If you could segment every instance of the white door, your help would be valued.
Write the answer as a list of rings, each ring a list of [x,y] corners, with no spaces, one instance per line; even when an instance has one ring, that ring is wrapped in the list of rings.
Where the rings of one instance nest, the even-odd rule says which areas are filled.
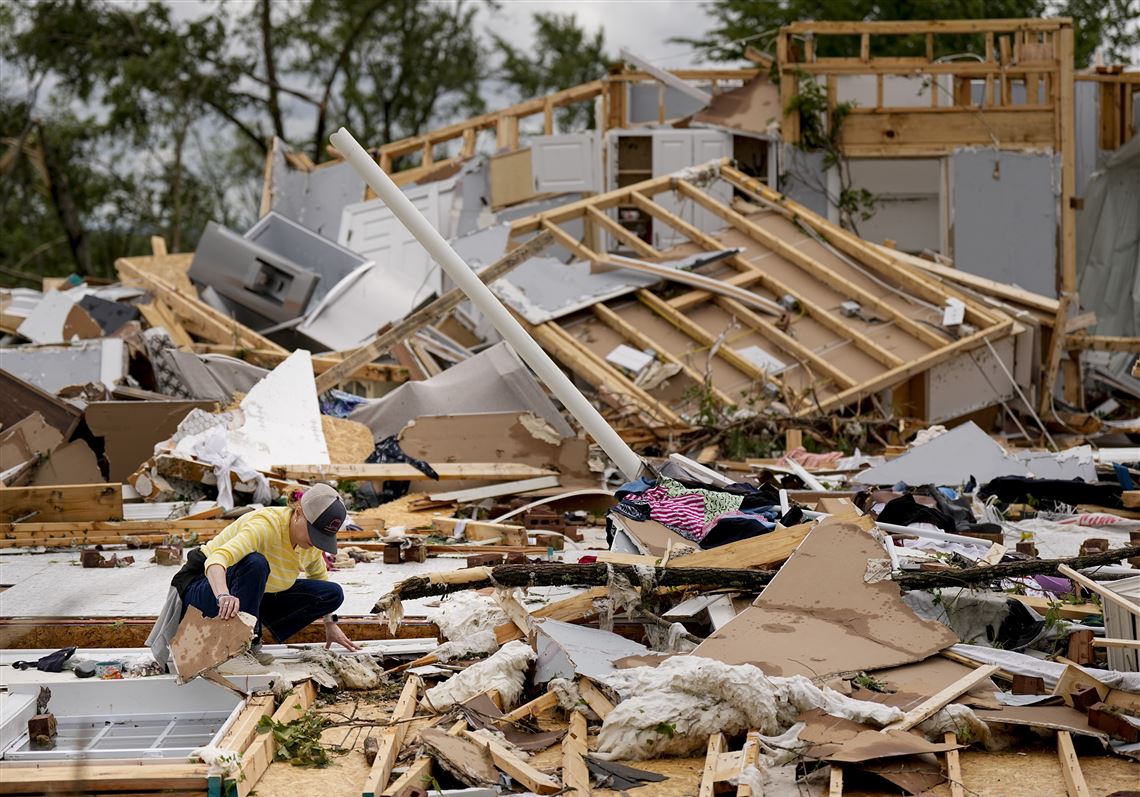
[[[652,136],[652,176],[657,177],[669,174],[693,165],[693,131],[681,130],[654,130]],[[685,236],[675,230],[660,219],[654,218],[653,223],[653,244],[655,248],[666,249],[686,240]],[[681,208],[682,204],[673,191],[666,191],[653,196],[654,201],[671,212],[684,218]]]
[[[442,271],[415,238],[392,213],[380,198],[347,206],[343,211],[338,243],[375,262],[375,276],[383,279],[384,288],[373,297],[377,313],[386,317],[384,321],[402,317],[422,301],[442,291]],[[448,216],[454,189],[454,183],[444,183],[446,189],[441,191],[439,182],[407,189],[406,195],[436,229],[441,229],[442,220]]]
[[[598,137],[594,132],[544,136],[536,136],[529,139],[532,161],[532,170],[535,192],[544,193],[601,192],[601,156]]]
[[[717,130],[693,130],[693,165],[700,165],[732,155],[732,135],[726,132]],[[721,217],[701,207],[694,202],[688,202],[686,208],[685,220],[693,224],[703,232],[711,233],[723,228],[726,224]],[[726,205],[732,201],[732,186],[723,180],[719,180],[701,189]]]

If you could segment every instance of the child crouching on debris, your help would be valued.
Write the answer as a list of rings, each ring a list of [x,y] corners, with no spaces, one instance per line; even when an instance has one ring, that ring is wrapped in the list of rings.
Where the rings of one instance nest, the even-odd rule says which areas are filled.
[[[351,651],[360,649],[339,628],[335,611],[344,602],[342,586],[330,581],[322,552],[336,554],[336,534],[348,515],[338,492],[327,484],[317,484],[306,490],[293,492],[286,507],[266,507],[241,516],[204,545],[189,551],[186,564],[173,578],[170,593],[147,642],[158,662],[169,659],[169,644],[188,605],[197,607],[207,617],[233,618],[240,610],[258,618],[251,653],[264,665],[274,660],[261,649],[261,629],[267,626],[281,643],[321,616],[324,620],[327,650],[334,642]],[[307,577],[297,578],[302,569]]]

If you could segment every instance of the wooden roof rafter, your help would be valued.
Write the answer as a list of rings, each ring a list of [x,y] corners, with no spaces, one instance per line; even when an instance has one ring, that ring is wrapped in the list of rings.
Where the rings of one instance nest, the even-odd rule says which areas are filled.
[[[637,290],[635,306],[622,299],[597,304],[581,315],[542,325],[561,349],[588,363],[588,367],[562,361],[593,384],[636,395],[643,410],[656,399],[652,389],[644,390],[602,356],[615,339],[654,352],[662,362],[680,366],[678,373],[687,381],[705,385],[711,371],[691,361],[698,352],[709,352],[721,365],[720,374],[736,374],[736,386],[708,384],[720,404],[744,384],[771,384],[781,390],[792,413],[803,415],[837,409],[902,382],[964,352],[1012,333],[1014,321],[998,311],[983,307],[976,299],[905,263],[750,179],[722,161],[699,169],[646,181],[517,220],[512,225],[512,235],[521,236],[547,229],[578,259],[605,263],[610,256],[574,238],[558,225],[578,219],[593,225],[650,262],[670,257],[617,223],[606,210],[631,205],[676,232],[705,252],[737,247],[743,251],[703,270],[705,277],[752,291],[762,301],[791,295],[803,311],[798,318],[769,319],[729,297],[696,287],[666,298],[648,289]],[[777,376],[743,353],[738,342],[748,337],[791,365]],[[950,297],[966,304],[967,325],[958,339],[941,328],[941,310]],[[686,220],[691,206],[724,219],[726,229],[715,237]],[[701,186],[721,178],[753,202],[737,207],[718,198]],[[848,317],[838,311],[845,301],[853,301],[878,318]],[[588,331],[589,318],[611,331],[607,343]],[[669,191],[683,204],[675,211],[655,198]],[[668,347],[660,336],[667,327],[673,330]]]

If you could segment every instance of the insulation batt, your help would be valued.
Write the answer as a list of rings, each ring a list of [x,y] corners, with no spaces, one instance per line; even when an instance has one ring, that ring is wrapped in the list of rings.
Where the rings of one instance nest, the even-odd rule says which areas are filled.
[[[493,689],[498,691],[505,707],[515,705],[522,691],[528,667],[535,657],[535,653],[528,645],[516,640],[504,645],[498,652],[486,659],[470,666],[440,684],[427,690],[422,703],[427,708],[443,711],[480,693]]]
[[[730,665],[702,657],[679,656],[663,661],[658,667],[642,667],[616,671],[604,679],[606,684],[617,691],[623,699],[604,721],[598,740],[598,750],[605,759],[638,760],[669,755],[686,755],[703,751],[711,734],[719,731],[731,736],[755,729],[765,735],[777,735],[795,724],[800,712],[818,708],[831,715],[879,727],[901,719],[904,713],[898,708],[848,698],[830,689],[817,687],[806,676],[768,677],[753,665]]]
[[[427,615],[440,629],[442,636],[453,641],[478,632],[489,630],[493,631],[496,626],[511,622],[494,597],[489,595],[481,595],[469,592],[458,592],[443,599],[439,607],[426,611]]]
[[[468,657],[491,654],[500,648],[494,630],[482,630],[445,643],[436,648],[432,652],[440,661],[445,662]]]

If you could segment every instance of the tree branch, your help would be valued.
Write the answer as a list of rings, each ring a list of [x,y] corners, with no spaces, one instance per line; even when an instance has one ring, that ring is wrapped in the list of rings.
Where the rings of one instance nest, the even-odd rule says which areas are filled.
[[[1123,560],[1140,556],[1140,545],[1111,550],[1107,552],[1065,559],[1034,559],[952,571],[906,572],[894,573],[892,579],[901,587],[908,590],[952,587],[991,583],[1009,578],[1039,575],[1057,575],[1057,567],[1063,564],[1077,570],[1115,564]]]
[[[259,19],[263,52],[269,92],[267,104],[277,137],[284,139],[284,127],[279,102],[279,87],[277,83],[276,68],[273,49],[270,7],[269,0],[259,0]]]

